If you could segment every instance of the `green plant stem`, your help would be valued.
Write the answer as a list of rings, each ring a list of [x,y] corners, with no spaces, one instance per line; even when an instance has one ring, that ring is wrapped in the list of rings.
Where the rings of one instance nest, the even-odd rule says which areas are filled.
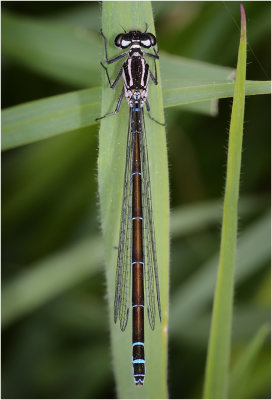
[[[225,195],[224,199],[223,222],[221,240],[219,264],[215,295],[213,307],[213,312],[211,330],[209,342],[204,389],[204,398],[226,398],[228,390],[228,372],[230,355],[232,316],[233,308],[234,275],[237,241],[237,229],[239,189],[242,147],[245,92],[246,60],[246,22],[243,6],[241,6],[241,32],[237,70],[232,111],[228,151],[227,172]]]

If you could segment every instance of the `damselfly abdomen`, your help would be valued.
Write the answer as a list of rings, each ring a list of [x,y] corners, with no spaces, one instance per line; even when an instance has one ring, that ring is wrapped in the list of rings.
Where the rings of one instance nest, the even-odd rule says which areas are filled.
[[[114,111],[97,119],[100,119],[115,114],[119,111],[124,94],[129,105],[129,121],[123,195],[115,288],[114,313],[114,322],[119,318],[121,331],[126,329],[131,301],[130,297],[132,285],[132,337],[133,355],[132,359],[134,380],[137,385],[143,385],[145,374],[144,329],[144,310],[146,306],[149,323],[153,331],[155,327],[156,297],[158,306],[159,317],[161,321],[161,311],[158,272],[154,226],[153,222],[151,188],[143,107],[145,105],[149,116],[152,120],[162,125],[151,116],[148,100],[148,91],[149,77],[157,85],[157,75],[156,62],[159,58],[156,48],[156,39],[153,34],[148,33],[146,28],[145,33],[137,30],[118,34],[115,39],[115,45],[119,48],[128,50],[111,59],[108,59],[107,44],[107,39],[101,31],[105,44],[105,53],[107,65],[126,57],[126,59],[112,84],[106,67],[101,63],[106,72],[110,87],[115,88],[122,75],[124,84],[121,93]],[[144,56],[154,59],[155,74],[153,75]],[[153,48],[154,54],[142,50]]]

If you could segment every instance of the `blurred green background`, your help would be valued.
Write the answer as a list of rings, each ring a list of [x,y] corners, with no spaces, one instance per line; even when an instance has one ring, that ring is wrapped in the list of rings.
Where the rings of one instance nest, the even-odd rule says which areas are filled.
[[[115,398],[111,360],[105,285],[97,192],[97,168],[98,124],[90,127],[2,153],[2,398]],[[172,398],[201,398],[210,321],[215,269],[220,241],[220,222],[225,179],[226,153],[231,107],[231,98],[219,101],[217,115],[188,112],[179,107],[166,109],[172,219],[171,230],[169,358],[169,393]],[[270,96],[248,96],[246,102],[241,187],[241,209],[239,231],[238,269],[234,311],[232,365],[238,360],[261,327],[270,323],[270,218]],[[238,2],[153,2],[158,43],[161,51],[211,63],[235,68],[239,41],[240,9]],[[2,25],[8,13],[27,21],[48,22],[74,29],[87,37],[93,35],[99,50],[94,56],[98,68],[89,71],[93,86],[101,86],[99,61],[104,55],[99,31],[101,18],[101,4],[94,2],[2,2]],[[62,80],[17,59],[5,47],[9,32],[2,36],[2,108],[45,97],[81,89],[67,78]],[[247,80],[270,80],[270,10],[270,2],[244,2],[249,40]],[[267,338],[255,355],[254,362],[241,398],[270,398],[270,346]],[[29,294],[31,299],[26,307],[20,305]],[[74,269],[77,262],[82,266]]]

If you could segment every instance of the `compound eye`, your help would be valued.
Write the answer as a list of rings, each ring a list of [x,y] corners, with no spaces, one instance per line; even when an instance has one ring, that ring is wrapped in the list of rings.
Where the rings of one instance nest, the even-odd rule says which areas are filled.
[[[146,33],[142,35],[141,45],[147,48],[149,48],[156,45],[156,39],[154,35],[150,33]]]
[[[124,48],[128,47],[131,43],[130,37],[129,39],[126,34],[120,34],[116,36],[115,41],[115,46],[117,47]]]
[[[156,44],[156,38],[153,34],[149,33],[148,32],[148,36],[150,40],[151,44],[151,46],[155,46]]]
[[[120,35],[117,35],[114,42],[116,47],[122,47],[122,43],[121,45],[123,38],[123,34],[118,34]]]

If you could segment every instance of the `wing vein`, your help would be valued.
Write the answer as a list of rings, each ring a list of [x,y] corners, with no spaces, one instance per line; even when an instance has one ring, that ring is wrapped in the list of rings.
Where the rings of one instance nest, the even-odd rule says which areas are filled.
[[[142,156],[141,160],[142,166],[142,198],[144,221],[144,269],[145,291],[145,297],[147,305],[147,311],[149,323],[152,330],[155,328],[155,316],[156,312],[155,301],[155,294],[154,283],[156,287],[156,291],[159,316],[161,321],[161,309],[157,261],[155,236],[153,220],[152,207],[151,186],[148,155],[146,133],[145,129],[144,116],[142,111],[142,118],[143,126],[141,138],[141,152]]]
[[[123,199],[121,215],[120,230],[118,254],[116,271],[115,290],[114,313],[114,321],[116,322],[119,316],[121,330],[124,331],[126,328],[129,314],[130,302],[131,272],[131,266],[132,248],[131,244],[132,236],[131,210],[132,206],[132,178],[131,174],[132,164],[132,139],[130,119],[130,113],[129,116],[129,123],[127,139],[126,160],[124,178]]]

